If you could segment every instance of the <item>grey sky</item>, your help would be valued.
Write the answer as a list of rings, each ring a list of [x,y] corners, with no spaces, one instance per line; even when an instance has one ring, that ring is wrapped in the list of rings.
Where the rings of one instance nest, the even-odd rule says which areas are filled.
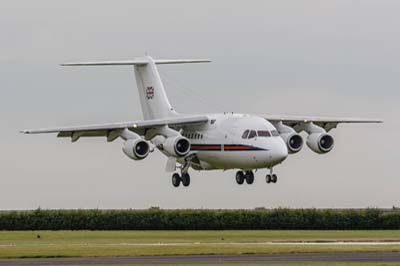
[[[1,136],[0,143],[0,209],[55,208],[143,208],[154,206],[169,208],[251,208],[259,206],[274,207],[389,207],[400,204],[398,165],[399,161],[400,71],[400,32],[399,1],[317,1],[148,1],[2,1],[0,11],[0,86],[2,94],[0,100]],[[382,118],[386,122],[381,125],[343,125],[332,132],[336,139],[336,146],[330,154],[319,156],[305,148],[298,154],[290,157],[275,169],[280,179],[278,184],[268,186],[264,181],[265,170],[256,173],[255,185],[238,187],[234,179],[234,171],[192,172],[192,185],[185,189],[172,187],[169,174],[164,172],[166,160],[158,151],[141,162],[130,161],[121,151],[121,141],[106,143],[104,139],[84,139],[72,144],[53,135],[29,136],[18,134],[19,129],[142,119],[133,73],[129,67],[63,68],[57,65],[63,62],[81,60],[130,59],[146,52],[157,58],[211,58],[214,63],[197,65],[161,66],[160,71],[171,102],[178,111],[187,113],[229,111],[255,113],[320,115]]]

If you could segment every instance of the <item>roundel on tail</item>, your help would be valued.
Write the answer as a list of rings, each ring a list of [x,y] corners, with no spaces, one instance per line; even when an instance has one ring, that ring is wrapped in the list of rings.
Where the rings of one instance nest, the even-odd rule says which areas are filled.
[[[151,86],[146,88],[146,93],[147,99],[153,99],[154,95],[154,87]]]

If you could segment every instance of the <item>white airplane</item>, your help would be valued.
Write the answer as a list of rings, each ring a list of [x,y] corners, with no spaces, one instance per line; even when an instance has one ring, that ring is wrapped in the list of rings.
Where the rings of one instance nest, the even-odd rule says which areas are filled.
[[[289,154],[299,153],[303,146],[303,140],[299,133],[304,130],[308,135],[306,142],[307,146],[313,151],[320,154],[328,153],[334,147],[334,139],[328,132],[340,123],[378,123],[383,121],[372,119],[328,118],[316,117],[298,117],[225,113],[197,115],[183,115],[176,112],[169,102],[156,65],[163,64],[200,63],[212,61],[199,59],[193,60],[155,60],[148,55],[129,61],[85,62],[61,64],[65,66],[119,66],[124,65],[133,66],[144,120],[104,124],[63,127],[34,130],[22,130],[27,134],[50,133],[58,133],[57,137],[70,137],[73,143],[82,137],[106,137],[107,141],[111,142],[120,137],[124,140],[122,151],[130,158],[134,160],[141,160],[146,158],[155,147],[168,157],[166,171],[175,173],[171,176],[173,186],[178,187],[181,182],[183,186],[189,186],[190,182],[189,167],[196,170],[237,169],[236,182],[240,185],[244,183],[251,184],[255,181],[253,170],[266,168],[270,170],[266,177],[266,183],[277,183],[277,175],[273,173],[273,167],[283,162]],[[178,167],[180,174],[176,172]]]

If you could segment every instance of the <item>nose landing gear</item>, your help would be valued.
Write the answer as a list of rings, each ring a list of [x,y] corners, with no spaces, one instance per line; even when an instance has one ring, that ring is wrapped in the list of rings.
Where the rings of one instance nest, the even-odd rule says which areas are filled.
[[[274,174],[273,173],[272,167],[270,170],[270,174],[267,174],[266,177],[266,183],[276,183],[277,181],[277,176],[278,175]]]
[[[271,176],[271,174],[267,174],[266,177],[266,183],[276,183],[277,181],[277,176],[276,174],[272,174]]]

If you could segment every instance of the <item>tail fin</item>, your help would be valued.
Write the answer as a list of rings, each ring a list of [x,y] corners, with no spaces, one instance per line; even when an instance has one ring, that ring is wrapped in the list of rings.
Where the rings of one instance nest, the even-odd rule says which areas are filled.
[[[104,66],[127,65],[133,65],[134,67],[135,76],[143,114],[145,120],[172,117],[178,115],[172,107],[169,101],[156,66],[156,64],[170,64],[211,62],[212,61],[204,59],[182,60],[153,60],[150,56],[146,56],[129,61],[115,61],[93,62],[65,63],[61,66]]]

